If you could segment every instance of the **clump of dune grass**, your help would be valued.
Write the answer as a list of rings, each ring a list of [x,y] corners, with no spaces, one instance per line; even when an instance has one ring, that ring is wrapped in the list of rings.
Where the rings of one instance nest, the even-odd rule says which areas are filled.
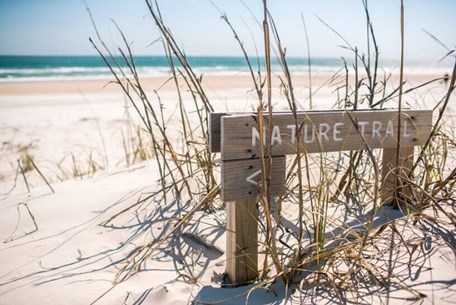
[[[124,154],[124,159],[127,166],[147,160],[156,157],[154,152],[151,147],[147,131],[144,131],[141,127],[133,125],[130,121],[127,125],[126,132],[122,131],[122,142]]]
[[[46,184],[53,193],[55,192],[51,185],[49,181],[36,164],[33,156],[30,151],[31,145],[26,146],[22,147],[17,151],[20,155],[16,161],[15,172],[15,176],[13,184],[7,192],[1,195],[5,195],[11,193],[16,187],[18,182],[18,178],[21,177],[29,193],[31,192],[29,180],[28,175],[36,173],[39,178]]]
[[[101,128],[97,122],[97,127],[100,137],[101,147],[84,145],[75,145],[62,157],[56,161],[52,161],[36,157],[40,154],[33,152],[36,147],[32,144],[26,145],[19,145],[13,153],[17,154],[16,162],[11,164],[12,169],[16,172],[14,182],[8,194],[16,187],[18,177],[21,177],[29,193],[33,187],[39,185],[43,182],[49,186],[52,182],[74,179],[81,179],[90,178],[99,173],[108,170],[114,166],[129,166],[155,157],[155,152],[150,143],[150,134],[134,122],[127,110],[126,117],[123,123],[119,129],[120,135],[120,140],[119,145],[123,146],[123,155],[116,158],[110,156],[106,148],[105,140],[101,131]]]
[[[201,77],[195,74],[187,60],[187,58],[174,39],[169,29],[165,27],[158,8],[151,3],[146,1],[149,11],[161,33],[161,41],[168,60],[172,76],[168,81],[174,83],[178,97],[178,128],[181,132],[181,143],[176,143],[173,139],[167,126],[169,118],[165,116],[164,110],[165,106],[161,100],[159,89],[154,90],[152,94],[146,91],[142,84],[137,72],[133,55],[125,37],[118,27],[119,32],[124,42],[124,48],[118,48],[119,56],[113,54],[98,35],[98,42],[101,48],[91,39],[92,43],[111,71],[115,79],[114,83],[120,86],[142,122],[142,128],[147,132],[160,176],[160,195],[167,204],[184,204],[180,201],[187,199],[199,201],[178,224],[176,229],[188,219],[192,212],[208,205],[217,196],[219,188],[217,182],[213,157],[207,148],[208,138],[208,131],[207,116],[213,109],[203,89]],[[167,238],[163,238],[158,242],[154,240],[136,249],[118,275],[118,279],[127,277],[139,269],[140,267]],[[193,105],[184,102],[182,98],[182,89],[191,93]],[[151,196],[139,201],[133,208],[148,206]],[[172,235],[173,229],[167,237]]]
[[[394,288],[408,291],[416,301],[425,295],[404,284],[402,274],[395,274],[392,257],[405,253],[409,255],[409,264],[413,265],[415,261],[413,254],[420,250],[419,246],[410,245],[410,235],[419,234],[415,224],[438,225],[437,215],[443,215],[447,224],[456,227],[454,204],[456,177],[454,151],[453,128],[445,123],[446,109],[455,87],[456,71],[453,71],[447,94],[442,98],[431,135],[424,145],[417,150],[418,155],[410,171],[397,167],[390,169],[399,182],[389,203],[401,211],[405,228],[412,230],[413,234],[400,231],[394,221],[387,221],[378,226],[376,220],[388,209],[380,199],[381,167],[381,151],[372,149],[367,145],[363,150],[347,152],[311,154],[299,150],[288,158],[286,194],[277,198],[270,197],[271,165],[271,147],[264,146],[263,137],[271,138],[271,125],[266,133],[260,132],[262,174],[262,187],[258,198],[260,213],[258,224],[260,229],[259,244],[262,262],[251,290],[270,286],[280,278],[287,289],[293,288],[305,295],[307,287],[322,287],[337,302],[363,302],[371,296],[366,290],[380,293]],[[157,197],[169,208],[179,206],[182,212],[175,219],[174,224],[158,237],[150,236],[149,241],[135,248],[126,258],[116,277],[116,281],[124,280],[139,270],[161,249],[183,231],[198,215],[216,213],[219,200],[219,185],[216,177],[219,165],[208,149],[207,117],[213,108],[205,93],[201,77],[196,75],[170,29],[164,24],[158,5],[146,0],[147,7],[159,31],[172,76],[168,81],[174,83],[178,99],[178,110],[172,118],[165,117],[159,88],[150,93],[143,87],[135,66],[134,57],[123,33],[118,29],[124,43],[114,55],[97,33],[98,41],[90,40],[113,74],[115,83],[121,88],[139,116],[148,135],[160,174],[159,191],[143,196],[136,203],[104,222],[105,226],[113,225],[117,218],[129,213],[143,213],[146,218],[150,209],[155,210]],[[353,110],[364,109],[379,110],[392,106],[402,113],[404,96],[426,85],[405,88],[403,77],[404,21],[404,8],[401,4],[401,59],[399,83],[394,83],[392,77],[379,68],[379,49],[366,0],[361,2],[365,10],[367,47],[365,52],[352,45],[326,23],[321,21],[342,40],[345,48],[351,51],[353,58],[344,60],[344,66],[329,80],[337,98],[334,105],[340,109]],[[309,89],[307,97],[296,96],[293,80],[276,23],[264,0],[262,28],[264,36],[264,69],[255,70],[239,36],[226,15],[222,13],[222,19],[232,31],[248,66],[257,99],[251,108],[256,109],[260,131],[268,124],[273,124],[271,54],[276,54],[282,68],[279,87],[288,104],[288,110],[296,116],[298,111],[306,111],[306,102],[312,107],[313,90]],[[183,141],[177,142],[166,127],[171,118],[178,122]],[[188,266],[188,273],[179,277],[197,284],[201,273]],[[186,102],[182,99],[182,88],[191,93],[191,100]]]
[[[299,227],[295,248],[288,243],[289,256],[280,255],[271,261],[279,260],[287,263],[288,273],[282,273],[283,267],[275,270],[286,283],[291,283],[297,274],[316,268],[313,274],[314,281],[325,282],[334,289],[337,297],[341,302],[346,301],[350,294],[357,296],[357,289],[353,284],[365,278],[366,273],[372,275],[375,279],[368,284],[373,285],[384,282],[374,280],[386,278],[384,270],[374,268],[365,257],[365,250],[373,247],[378,233],[373,221],[381,210],[378,185],[380,181],[378,164],[382,158],[368,147],[364,150],[311,156],[299,151],[293,158],[291,169],[288,173],[288,195],[278,200],[284,202],[295,202],[303,212],[298,218],[296,224],[307,224]],[[393,169],[402,185],[397,185],[395,194],[390,203],[397,208],[404,209],[405,213],[417,221],[426,208],[433,207],[446,216],[454,226],[454,215],[445,211],[436,201],[436,196],[441,201],[452,204],[454,173],[436,173],[436,169],[454,166],[454,157],[448,158],[449,147],[444,144],[448,135],[438,132],[452,127],[441,125],[449,98],[454,90],[455,71],[435,122],[433,131],[427,142],[420,148],[420,152],[410,174],[406,174],[399,168]],[[402,17],[401,22],[401,63],[398,87],[389,88],[390,75],[384,75],[380,83],[378,64],[379,53],[374,31],[367,6],[367,1],[363,1],[366,15],[368,44],[367,56],[351,45],[338,33],[332,29],[345,43],[345,47],[353,52],[354,60],[354,82],[349,76],[350,67],[345,65],[344,69],[347,73],[337,86],[337,91],[342,90],[341,98],[338,102],[338,106],[348,110],[365,109],[382,109],[392,103],[401,112],[402,98],[405,91],[403,87],[403,41],[404,33],[403,6],[401,6]],[[295,97],[292,78],[287,67],[285,53],[276,27],[272,26],[273,33],[283,69],[283,78],[281,87],[293,113],[301,107]],[[363,207],[370,207],[370,217],[360,221],[364,225],[356,230],[331,216],[329,207],[337,203],[345,203],[348,215],[361,219],[356,210],[367,212]],[[416,297],[421,297],[420,293],[415,291],[396,280],[394,284],[408,290]],[[274,243],[284,243],[271,237],[266,237],[265,248]],[[327,237],[332,228],[337,228],[341,234],[331,238]],[[407,195],[402,191],[406,184],[412,191]],[[347,295],[340,295],[339,290],[345,287],[348,291]],[[311,183],[309,178],[317,173],[316,183]],[[374,57],[370,58],[369,46],[374,48]],[[358,65],[362,67],[365,73],[359,74]],[[394,274],[389,274],[388,278],[393,282]],[[441,193],[443,184],[448,189]],[[417,88],[408,88],[408,94]],[[271,255],[278,253],[271,248]],[[333,266],[345,266],[339,270]],[[267,201],[271,197],[261,196]],[[265,219],[271,216],[265,212]],[[444,177],[445,181],[435,182]],[[272,234],[266,230],[265,236]],[[437,156],[431,160],[428,156]],[[424,175],[429,181],[423,180]],[[349,206],[350,202],[356,206]]]

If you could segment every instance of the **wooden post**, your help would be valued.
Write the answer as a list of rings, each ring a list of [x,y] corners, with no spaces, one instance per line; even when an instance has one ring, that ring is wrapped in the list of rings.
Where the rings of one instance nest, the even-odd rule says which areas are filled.
[[[231,283],[235,286],[246,284],[255,279],[258,275],[258,209],[256,199],[249,199],[247,200],[231,201],[226,204],[227,217],[227,222],[226,226],[227,230],[226,265],[226,271],[230,277]]]
[[[396,148],[383,148],[382,175],[381,201],[384,203],[397,203],[395,196],[399,193],[406,197],[410,195],[410,186],[404,185],[400,178],[405,178],[408,176],[413,165],[413,158],[414,146],[409,147],[401,147],[399,153],[399,164],[396,164],[397,160],[396,156],[397,150]]]
[[[432,110],[407,110],[401,112],[402,120],[398,123],[396,110],[376,110],[354,111],[339,110],[341,111],[279,112],[263,118],[268,124],[263,125],[263,134],[270,134],[271,138],[260,144],[260,127],[257,113],[212,113],[209,117],[209,148],[212,153],[221,153],[222,168],[221,197],[226,204],[227,216],[227,272],[234,286],[248,283],[258,276],[258,209],[256,203],[260,181],[262,165],[259,158],[262,154],[261,149],[268,147],[267,151],[273,159],[272,168],[268,170],[273,178],[270,182],[271,195],[280,195],[285,193],[286,170],[286,156],[297,152],[316,153],[365,149],[366,143],[371,148],[383,148],[383,163],[381,197],[383,202],[395,200],[396,205],[410,194],[410,187],[402,183],[407,177],[412,167],[414,146],[423,145],[429,136],[432,128]],[[398,163],[396,152],[398,136],[402,145]],[[396,196],[401,192],[403,196]]]

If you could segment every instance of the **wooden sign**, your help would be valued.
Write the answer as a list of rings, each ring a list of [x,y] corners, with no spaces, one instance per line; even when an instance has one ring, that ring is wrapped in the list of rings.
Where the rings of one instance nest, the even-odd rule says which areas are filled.
[[[256,198],[262,187],[261,170],[261,161],[258,157],[254,159],[236,160],[222,161],[222,167],[221,196],[223,201],[232,201]],[[286,159],[284,156],[272,157],[272,170],[269,172],[272,178],[270,182],[270,193],[274,196],[278,196],[285,193]]]
[[[375,111],[321,111],[299,112],[296,117],[290,112],[278,112],[273,114],[271,137],[269,142],[268,117],[265,113],[263,132],[265,155],[269,152],[268,146],[271,145],[271,152],[273,157],[294,154],[298,151],[309,153],[364,149],[366,143],[372,148],[396,148],[398,141],[398,110],[377,110]],[[258,118],[256,113],[231,114],[227,113],[211,113],[210,118],[210,148],[212,152],[221,152],[222,162],[222,201],[256,198],[259,188],[249,182],[252,174],[261,173],[260,157],[260,131],[258,125]],[[432,110],[407,110],[402,112],[400,129],[401,147],[411,147],[424,144],[430,133],[432,121]],[[272,194],[276,196],[284,194],[285,172],[285,160],[274,158],[272,171],[274,179],[271,183]]]
[[[376,111],[358,111],[354,112],[338,111],[297,113],[296,119],[292,113],[278,113],[273,115],[272,120],[271,138],[268,142],[269,131],[267,129],[269,125],[268,116],[264,115],[264,124],[263,131],[264,147],[271,145],[272,156],[278,156],[297,153],[298,147],[300,152],[314,153],[365,149],[365,142],[372,148],[389,148],[396,147],[398,142],[398,112],[394,110],[380,110]],[[245,115],[221,116],[220,143],[222,160],[233,160],[255,158],[260,156],[260,131],[258,127],[258,119],[256,114],[243,114]],[[416,110],[414,111],[403,111],[401,119],[400,134],[402,147],[410,147],[424,144],[430,133],[432,121],[432,111],[424,110]],[[265,149],[266,154],[270,149]]]
[[[399,172],[407,174],[411,168],[414,146],[423,145],[429,137],[432,127],[432,111],[424,110],[403,110],[398,121],[398,110],[378,110],[376,111],[321,111],[301,112],[294,115],[289,112],[274,112],[270,123],[268,113],[263,116],[264,127],[259,130],[257,113],[211,113],[209,117],[209,147],[211,152],[221,152],[222,164],[222,200],[227,202],[227,272],[235,285],[247,283],[255,279],[258,274],[257,208],[256,199],[262,188],[262,169],[260,155],[260,138],[264,139],[263,145],[265,157],[270,151],[272,155],[265,159],[267,164],[272,157],[272,169],[266,168],[269,178],[270,192],[272,196],[282,195],[285,191],[286,159],[284,155],[300,152],[312,153],[351,150],[360,150],[366,147],[383,149],[381,199],[385,202],[396,196],[398,189],[407,191],[403,186],[398,188]],[[399,142],[398,133],[400,138],[400,148],[398,156],[397,147]]]

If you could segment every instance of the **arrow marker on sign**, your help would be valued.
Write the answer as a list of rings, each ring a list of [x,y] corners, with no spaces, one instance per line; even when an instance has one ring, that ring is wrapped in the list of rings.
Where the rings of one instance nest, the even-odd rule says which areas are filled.
[[[246,178],[246,182],[256,186],[258,186],[258,182],[255,180],[253,179],[256,178],[261,172],[261,170],[259,170],[257,171],[251,175]]]

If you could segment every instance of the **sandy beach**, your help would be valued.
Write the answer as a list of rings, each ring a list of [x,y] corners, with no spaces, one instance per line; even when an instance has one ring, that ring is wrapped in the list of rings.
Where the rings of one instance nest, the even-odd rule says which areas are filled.
[[[118,86],[105,79],[80,80],[0,82],[0,242],[0,304],[215,304],[219,301],[223,304],[252,304],[334,304],[335,295],[316,296],[320,287],[310,284],[304,287],[296,285],[288,292],[279,280],[266,287],[247,286],[235,288],[220,288],[225,266],[226,233],[224,224],[225,212],[218,204],[212,213],[202,210],[195,213],[183,230],[178,232],[149,258],[142,271],[125,281],[114,284],[115,276],[133,250],[154,238],[158,240],[171,231],[182,215],[195,202],[190,200],[178,209],[175,205],[168,209],[159,201],[148,206],[145,214],[132,212],[106,224],[108,219],[144,197],[160,190],[160,174],[153,156],[146,160],[134,159],[127,145],[141,138],[145,146],[150,144],[147,134],[140,129],[141,123],[132,106]],[[420,231],[413,226],[402,212],[386,207],[377,223],[380,226],[395,220],[399,231],[409,231],[410,243],[416,243],[416,253],[393,258],[399,279],[425,296],[419,298],[405,290],[372,292],[364,299],[377,304],[456,304],[455,227],[445,226],[452,221],[442,216],[442,228],[431,225]],[[215,111],[253,111],[256,107],[257,101],[249,75],[228,76],[203,76],[204,87]],[[173,81],[164,77],[144,79],[143,86],[157,104],[159,96],[165,118],[169,116],[168,127],[173,130],[178,97]],[[314,109],[330,109],[337,98],[338,80],[323,74],[312,77],[313,103]],[[443,81],[437,81],[408,95],[407,106],[428,109],[436,108],[448,87]],[[302,75],[294,78],[295,93],[303,108],[308,108],[308,77]],[[440,77],[441,75],[407,75],[407,89]],[[274,79],[274,110],[286,109],[287,105]],[[22,176],[17,163],[26,164],[27,157],[34,161]],[[191,110],[191,94],[183,87],[182,96]],[[456,111],[454,95],[449,107],[449,114]],[[180,130],[174,130],[177,139],[182,136]],[[189,275],[198,279],[192,282]],[[416,261],[409,260],[415,254]]]
[[[0,82],[0,141],[1,145],[0,156],[0,190],[5,191],[11,183],[4,182],[14,176],[18,159],[28,154],[33,156],[44,172],[49,172],[52,181],[65,180],[72,168],[93,161],[100,170],[111,169],[126,165],[125,154],[122,144],[141,123],[133,107],[117,84],[108,79],[87,80],[74,80]],[[235,75],[231,76],[207,76],[203,78],[205,91],[216,112],[237,111],[256,111],[258,98],[253,90],[254,86],[251,77],[247,75]],[[312,109],[332,109],[342,93],[343,75],[333,79],[329,73],[312,76]],[[169,117],[175,111],[178,99],[174,82],[167,78],[147,78],[142,81],[143,86],[154,102],[158,103],[158,96],[163,106],[164,111]],[[406,100],[406,108],[433,109],[448,87],[440,80],[410,94]],[[296,97],[302,110],[310,108],[308,76],[298,75],[292,79]],[[273,110],[289,109],[285,98],[278,88],[279,80],[274,77],[273,88]],[[406,89],[443,77],[440,75],[419,75],[408,75]],[[181,93],[191,106],[192,98],[188,90],[183,89]],[[393,77],[391,83],[397,85],[398,81],[397,76]],[[454,105],[449,104],[450,113],[454,113]],[[39,182],[34,181],[34,177],[30,177],[32,185]],[[394,100],[389,107],[394,108]]]

